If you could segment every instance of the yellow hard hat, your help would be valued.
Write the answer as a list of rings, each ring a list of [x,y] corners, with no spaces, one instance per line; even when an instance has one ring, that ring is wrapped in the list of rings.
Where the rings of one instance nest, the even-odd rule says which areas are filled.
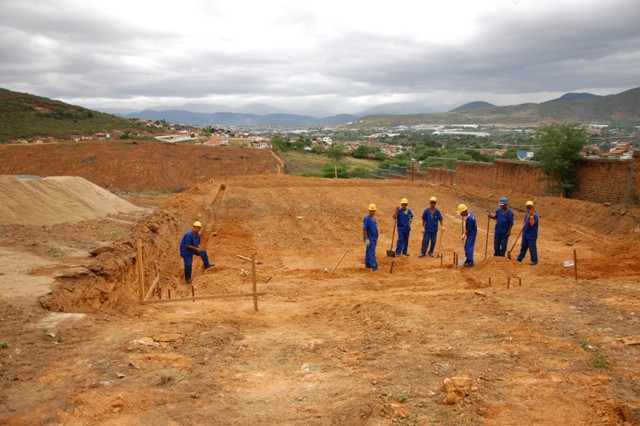
[[[437,198],[434,196],[433,195],[430,199],[430,202],[437,202]]]
[[[526,204],[526,206],[534,206],[534,203],[531,201],[527,201]]]
[[[467,206],[464,204],[459,204],[457,208],[457,211],[459,215],[463,212],[466,211],[467,211]]]
[[[372,203],[372,204],[369,205],[368,210],[371,211],[375,211],[377,210],[376,205]]]
[[[196,221],[193,223],[193,227],[197,227],[202,228],[202,223],[200,221]]]
[[[408,204],[408,202],[407,198],[402,198],[401,200],[401,204]]]

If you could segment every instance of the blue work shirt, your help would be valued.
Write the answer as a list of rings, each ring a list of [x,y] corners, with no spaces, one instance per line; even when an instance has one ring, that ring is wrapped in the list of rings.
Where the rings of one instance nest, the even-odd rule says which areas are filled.
[[[538,224],[539,220],[538,216],[535,212],[532,219],[531,217],[531,221],[529,215],[525,213],[524,222],[524,226],[522,236],[523,239],[532,240],[536,240],[538,236]]]
[[[497,208],[495,215],[496,217],[495,234],[508,234],[510,230],[514,223],[514,215],[513,211],[509,209],[505,212],[503,212],[502,208]]]
[[[400,208],[397,213],[397,227],[400,229],[405,228],[409,228],[410,226],[410,221],[414,216],[414,215],[411,210],[407,208],[408,209],[404,210]]]
[[[469,212],[466,219],[465,224],[466,233],[467,237],[472,236],[476,236],[477,234],[477,225],[476,221],[475,216],[473,213]]]
[[[367,232],[368,239],[372,242],[376,242],[378,238],[378,232],[377,223],[375,219],[369,215],[364,217],[363,230]]]
[[[428,233],[434,232],[438,232],[438,222],[443,220],[443,217],[440,211],[436,209],[432,212],[430,208],[428,208],[423,212],[422,219],[425,223],[425,228]]]
[[[187,247],[187,245],[198,246],[200,243],[200,234],[196,234],[191,230],[186,232],[183,237],[181,241],[180,248],[180,256],[186,256],[191,255],[198,252],[194,250]]]

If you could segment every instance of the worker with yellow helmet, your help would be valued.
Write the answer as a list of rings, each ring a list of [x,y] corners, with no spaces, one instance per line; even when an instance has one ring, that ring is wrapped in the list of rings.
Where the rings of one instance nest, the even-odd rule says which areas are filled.
[[[396,256],[404,255],[409,257],[408,250],[408,244],[412,220],[414,216],[413,212],[407,208],[408,204],[408,198],[402,198],[400,202],[401,207],[396,209],[393,217],[396,223],[398,235],[398,238],[395,252]]]
[[[474,251],[477,232],[477,225],[474,213],[469,212],[467,206],[464,204],[459,204],[457,208],[458,214],[464,218],[464,230],[462,235],[462,239],[464,242],[465,260],[462,266],[471,267],[475,266],[474,259]]]
[[[180,249],[180,254],[184,262],[184,273],[187,284],[191,284],[192,280],[192,270],[193,256],[195,255],[201,257],[205,270],[216,265],[209,262],[208,256],[205,248],[200,247],[200,233],[203,226],[200,221],[195,221],[193,224],[192,230],[186,232],[181,240]]]
[[[368,215],[364,217],[363,224],[363,239],[366,247],[365,254],[365,267],[370,268],[374,271],[378,271],[378,264],[376,258],[376,248],[378,237],[378,232],[377,223],[374,217],[377,210],[376,204],[371,203],[368,208]]]
[[[524,218],[524,226],[522,230],[522,234],[521,249],[517,259],[518,262],[522,262],[527,252],[530,251],[531,261],[531,265],[533,266],[537,265],[538,261],[537,243],[539,219],[532,201],[527,201],[525,206],[527,211]]]
[[[420,257],[425,257],[428,251],[429,256],[433,258],[433,254],[437,238],[438,228],[439,223],[444,232],[443,217],[440,211],[436,207],[437,199],[434,195],[430,199],[430,206],[424,210],[422,217],[423,236]]]

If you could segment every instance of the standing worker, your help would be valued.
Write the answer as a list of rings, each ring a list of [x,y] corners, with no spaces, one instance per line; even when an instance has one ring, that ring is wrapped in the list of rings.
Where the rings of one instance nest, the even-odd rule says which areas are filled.
[[[507,249],[508,241],[514,222],[514,215],[512,210],[508,206],[508,202],[507,198],[503,197],[499,201],[499,207],[494,214],[489,213],[488,218],[496,220],[496,223],[494,233],[494,256],[500,256],[504,257]]]
[[[393,217],[396,222],[397,226],[398,237],[396,249],[396,255],[397,257],[401,255],[409,256],[408,251],[408,244],[411,227],[410,227],[414,215],[411,210],[407,208],[408,202],[407,198],[401,198],[401,208],[396,208],[396,210]]]
[[[199,220],[193,223],[193,229],[186,232],[181,240],[180,249],[180,254],[184,262],[184,273],[187,284],[191,284],[192,280],[192,271],[193,255],[201,257],[205,270],[216,265],[210,263],[206,251],[206,249],[199,246],[200,242],[200,232],[202,228],[202,224]]]
[[[463,266],[470,267],[476,266],[473,259],[474,253],[475,242],[477,234],[477,225],[474,213],[469,212],[465,204],[461,204],[456,208],[459,215],[466,219],[464,223],[464,231],[462,235],[462,240],[464,241],[465,261]]]
[[[534,207],[534,203],[531,201],[527,201],[526,206],[527,212],[524,218],[524,225],[522,235],[521,249],[517,259],[518,262],[522,262],[526,254],[527,250],[530,250],[531,261],[531,265],[535,266],[538,262],[537,243],[539,219]]]
[[[421,251],[419,257],[425,257],[427,250],[430,257],[433,257],[433,253],[435,248],[438,230],[438,221],[444,232],[443,217],[440,211],[436,207],[437,198],[434,196],[430,198],[430,207],[424,210],[422,217],[423,235]]]
[[[378,265],[376,259],[376,248],[378,237],[378,232],[377,223],[374,218],[376,211],[376,205],[372,203],[369,206],[368,210],[369,214],[364,217],[363,230],[363,237],[366,248],[365,255],[365,268],[371,268],[373,272],[378,270]]]

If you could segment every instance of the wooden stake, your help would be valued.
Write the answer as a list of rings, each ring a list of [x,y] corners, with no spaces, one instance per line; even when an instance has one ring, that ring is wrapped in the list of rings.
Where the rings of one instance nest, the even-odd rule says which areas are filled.
[[[251,258],[252,268],[252,284],[253,292],[254,310],[258,312],[258,302],[257,291],[256,272],[256,268],[255,253],[253,253]]]
[[[488,217],[487,224],[487,228],[486,232],[487,234],[486,236],[485,251],[484,259],[486,260],[487,258],[488,247],[489,237],[490,217]]]
[[[522,286],[522,280],[519,276],[518,280],[519,278],[519,286]]]
[[[390,275],[393,271],[393,270],[395,263],[393,260],[391,263],[390,270]]]
[[[510,287],[510,277],[508,277],[507,280],[507,289],[511,288]]]
[[[241,294],[225,294],[205,296],[196,296],[192,298],[187,297],[183,298],[163,299],[161,300],[155,299],[138,302],[141,304],[170,303],[168,302],[178,302],[190,300],[203,300],[220,299],[227,298],[246,297],[250,297],[253,295],[250,293],[243,293]],[[266,293],[257,293],[257,296],[262,296],[266,295]]]
[[[195,301],[195,289],[194,285],[191,285],[192,299],[194,303]]]
[[[343,255],[335,266],[332,271],[332,273],[334,273],[342,261],[345,257],[349,250],[347,249]]]
[[[578,269],[577,254],[576,249],[573,250],[574,264],[574,270],[575,280],[577,283],[578,279]]]
[[[141,239],[137,239],[136,244],[137,257],[136,255],[138,278],[138,286],[139,300],[143,301],[144,297],[144,275],[143,262],[142,247],[142,243]]]
[[[171,289],[168,289],[168,299],[171,299]]]
[[[489,281],[488,286],[491,287],[492,285],[492,279],[493,278],[489,277]]]

